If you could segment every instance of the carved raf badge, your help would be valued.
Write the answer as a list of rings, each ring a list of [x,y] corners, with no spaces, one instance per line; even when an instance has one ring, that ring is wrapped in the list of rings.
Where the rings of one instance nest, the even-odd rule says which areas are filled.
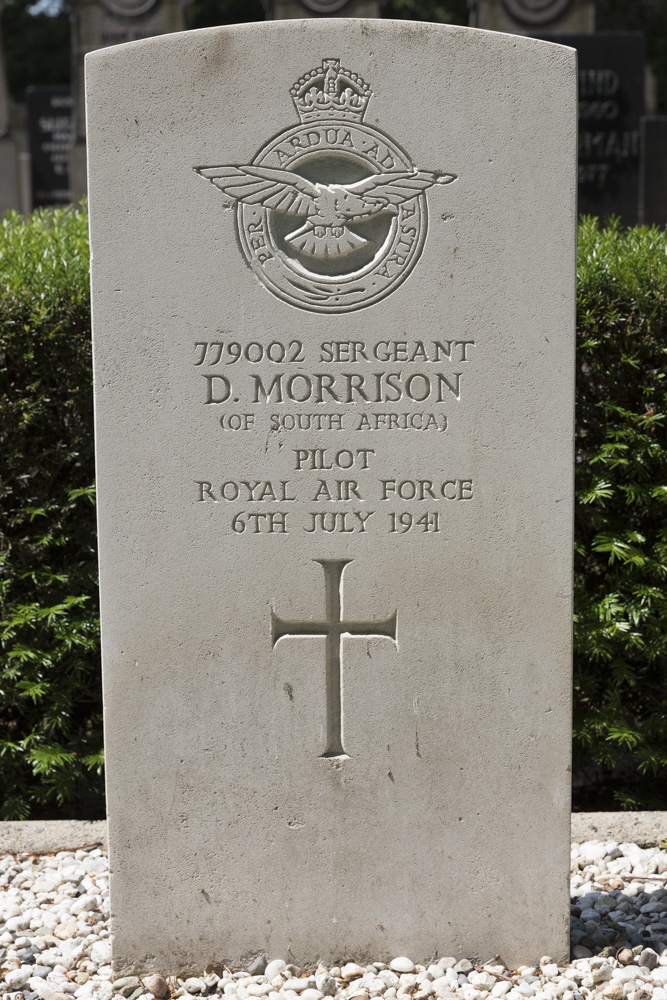
[[[195,167],[196,171],[237,203],[238,233],[243,254],[256,275],[273,293],[294,306],[318,312],[343,312],[365,307],[385,297],[407,277],[421,254],[427,230],[426,189],[455,181],[456,174],[418,170],[403,149],[380,130],[362,123],[372,92],[360,76],[340,67],[338,59],[324,59],[322,65],[306,74],[290,90],[301,124],[284,130],[259,151],[250,165]]]

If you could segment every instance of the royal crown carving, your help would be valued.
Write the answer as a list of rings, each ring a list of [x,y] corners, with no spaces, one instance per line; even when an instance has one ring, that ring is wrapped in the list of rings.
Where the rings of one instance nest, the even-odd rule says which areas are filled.
[[[297,81],[290,91],[298,114],[303,123],[334,119],[358,122],[362,121],[372,93],[370,88],[359,75],[342,68],[338,59],[324,59],[321,66],[310,71]]]

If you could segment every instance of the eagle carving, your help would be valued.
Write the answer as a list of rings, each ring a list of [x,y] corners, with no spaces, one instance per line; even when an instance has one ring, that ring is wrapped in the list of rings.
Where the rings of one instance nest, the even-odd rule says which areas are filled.
[[[303,253],[315,257],[336,257],[352,252],[369,241],[349,228],[349,224],[359,222],[383,212],[397,215],[401,205],[435,184],[447,184],[457,179],[455,174],[417,170],[372,174],[362,180],[347,184],[313,182],[290,170],[249,165],[239,166],[197,167],[196,171],[235,201],[305,218],[304,222],[285,237],[286,241]]]

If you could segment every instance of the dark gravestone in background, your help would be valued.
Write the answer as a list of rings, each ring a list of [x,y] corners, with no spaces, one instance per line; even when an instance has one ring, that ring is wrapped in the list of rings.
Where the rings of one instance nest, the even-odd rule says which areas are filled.
[[[579,213],[600,216],[619,215],[626,226],[638,222],[640,145],[640,118],[644,111],[645,39],[640,32],[623,33],[603,32],[598,34],[552,35],[539,34],[540,38],[577,48],[579,61]]]
[[[73,138],[72,99],[70,88],[62,86],[35,86],[27,89],[28,128],[31,158],[32,196],[33,207],[66,204],[72,200],[68,174],[68,155]]]
[[[641,140],[642,168],[640,190],[640,223],[667,226],[667,116],[645,116],[641,123]]]

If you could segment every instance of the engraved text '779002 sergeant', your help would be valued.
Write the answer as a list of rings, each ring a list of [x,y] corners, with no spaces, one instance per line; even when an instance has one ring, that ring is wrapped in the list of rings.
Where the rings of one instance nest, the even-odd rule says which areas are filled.
[[[358,75],[342,68],[338,59],[330,58],[300,79],[290,91],[302,124],[284,130],[260,150],[249,165],[195,167],[196,171],[237,203],[238,232],[243,254],[256,275],[273,293],[294,306],[318,312],[342,312],[365,307],[385,297],[407,277],[421,254],[427,230],[426,190],[436,184],[448,184],[456,179],[456,174],[416,169],[404,150],[380,130],[362,123],[372,92]]]

